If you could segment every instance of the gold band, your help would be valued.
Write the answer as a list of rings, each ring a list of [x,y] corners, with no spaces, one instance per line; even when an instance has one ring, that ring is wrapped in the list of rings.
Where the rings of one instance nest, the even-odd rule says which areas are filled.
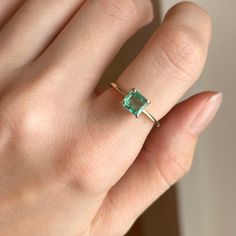
[[[154,126],[160,127],[160,122],[153,117],[145,108],[143,111],[143,113],[156,125]],[[122,95],[125,97],[126,95],[127,97],[128,92],[125,91],[119,87],[116,83],[112,82],[111,84],[111,88],[112,87]]]

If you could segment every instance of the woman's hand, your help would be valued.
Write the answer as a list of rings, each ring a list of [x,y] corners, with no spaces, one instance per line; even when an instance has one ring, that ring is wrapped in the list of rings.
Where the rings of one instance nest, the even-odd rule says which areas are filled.
[[[214,92],[201,93],[172,108],[199,76],[206,58],[211,31],[211,24],[208,16],[202,9],[191,3],[179,4],[169,11],[162,25],[154,34],[140,54],[116,82],[126,90],[136,87],[153,102],[149,109],[157,119],[161,119],[161,128],[152,128],[154,123],[142,116],[137,120],[120,105],[122,97],[112,87],[99,95],[94,92],[100,77],[119,49],[134,32],[152,20],[152,7],[149,0],[60,0],[3,0],[0,4],[0,141],[0,235],[15,236],[48,236],[107,235],[116,236],[125,234],[138,216],[156,199],[189,170],[198,136],[212,119],[220,105],[222,95]]]

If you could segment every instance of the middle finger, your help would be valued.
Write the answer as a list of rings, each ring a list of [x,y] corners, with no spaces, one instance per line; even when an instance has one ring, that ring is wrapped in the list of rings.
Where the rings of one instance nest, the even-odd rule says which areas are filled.
[[[48,65],[52,67],[53,74],[58,71],[62,78],[58,80],[58,76],[54,76],[56,86],[64,87],[66,83],[67,90],[66,92],[69,96],[74,90],[82,98],[90,96],[96,85],[98,80],[103,72],[120,48],[131,35],[140,27],[151,20],[152,16],[152,6],[150,1],[136,0],[87,0],[83,6],[73,19],[37,62],[38,65],[48,68]]]

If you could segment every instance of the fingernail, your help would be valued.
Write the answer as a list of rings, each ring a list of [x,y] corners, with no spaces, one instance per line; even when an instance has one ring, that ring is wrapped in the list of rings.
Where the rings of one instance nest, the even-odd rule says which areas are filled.
[[[211,97],[206,103],[207,104],[203,104],[202,108],[200,110],[196,115],[192,121],[190,125],[189,130],[193,135],[199,135],[211,122],[214,118],[221,105],[223,97],[223,94],[221,93],[217,93]]]

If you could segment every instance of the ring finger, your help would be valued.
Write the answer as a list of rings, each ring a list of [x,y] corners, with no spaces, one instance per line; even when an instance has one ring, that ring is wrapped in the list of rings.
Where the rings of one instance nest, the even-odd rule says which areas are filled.
[[[65,28],[40,58],[35,62],[36,66],[53,68],[51,73],[58,75],[54,77],[55,85],[63,89],[63,93],[72,97],[73,92],[76,93],[73,97],[86,99],[90,97],[100,77],[117,52],[129,37],[142,26],[147,23],[152,19],[152,6],[150,0],[145,1],[141,0],[130,0],[126,1],[120,0],[87,0],[73,19]],[[65,84],[68,90],[64,91]],[[62,77],[61,80],[57,78]],[[57,72],[59,70],[59,76]]]

